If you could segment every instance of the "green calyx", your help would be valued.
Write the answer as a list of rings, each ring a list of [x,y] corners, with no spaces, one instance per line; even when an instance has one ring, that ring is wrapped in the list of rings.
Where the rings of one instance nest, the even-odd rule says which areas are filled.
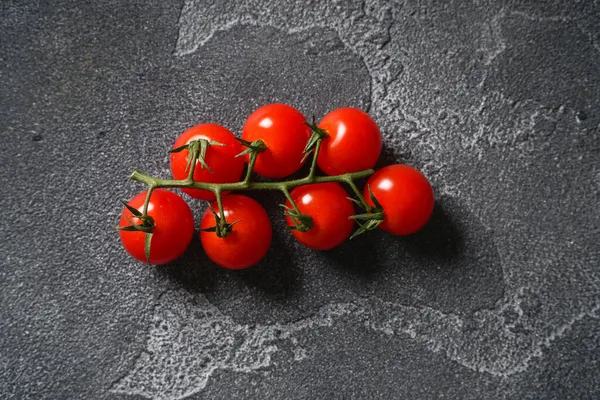
[[[267,148],[266,144],[260,139],[250,142],[245,140],[241,138],[236,138],[242,145],[246,147],[245,150],[236,155],[236,157],[240,157],[249,154],[256,154],[265,151]]]
[[[176,148],[169,151],[171,153],[177,153],[187,149],[189,150],[187,163],[186,167],[186,171],[190,173],[190,177],[193,177],[193,173],[197,162],[200,163],[201,168],[205,168],[212,173],[211,169],[205,161],[206,153],[209,146],[224,146],[226,145],[212,140],[200,139],[191,141],[185,145]]]
[[[304,122],[310,128],[311,132],[311,136],[305,147],[304,152],[304,156],[301,162],[304,162],[312,152],[318,153],[320,149],[320,145],[323,140],[329,136],[327,132],[323,129],[317,126],[314,115],[313,118],[312,123]],[[317,158],[315,155],[315,160]]]
[[[151,216],[143,213],[128,204],[124,201],[121,201],[124,205],[132,214],[136,218],[140,219],[141,223],[137,224],[132,221],[129,217],[125,217],[130,224],[131,225],[118,227],[119,230],[126,231],[137,231],[144,232],[145,236],[145,244],[144,249],[147,262],[150,263],[150,258],[151,242],[155,225],[154,220]],[[145,205],[143,210],[147,210],[147,205]]]
[[[224,217],[220,217],[214,209],[210,205],[209,208],[211,212],[212,212],[215,220],[215,226],[201,229],[201,231],[210,232],[215,232],[219,238],[225,238],[230,235],[233,230],[234,225],[240,222],[240,220],[235,221],[231,223],[227,222]],[[220,214],[223,215],[222,211]]]
[[[153,217],[149,215],[145,215],[141,212],[135,208],[131,206],[124,201],[121,201],[124,205],[131,213],[134,217],[140,219],[141,223],[137,224],[133,222],[129,217],[125,217],[130,224],[129,226],[124,226],[118,227],[119,230],[128,231],[140,231],[148,233],[153,233],[154,223]]]
[[[351,239],[365,232],[373,230],[379,227],[379,225],[383,222],[385,215],[381,205],[374,195],[369,185],[368,187],[369,197],[374,206],[368,205],[362,196],[360,197],[361,201],[352,198],[348,198],[367,212],[349,217],[352,219],[358,224],[359,228],[350,238]]]
[[[302,232],[306,232],[314,227],[314,222],[313,218],[309,215],[303,214],[297,209],[283,205],[281,206],[285,209],[284,215],[289,217],[291,220],[293,225],[287,227],[291,230],[296,230]]]

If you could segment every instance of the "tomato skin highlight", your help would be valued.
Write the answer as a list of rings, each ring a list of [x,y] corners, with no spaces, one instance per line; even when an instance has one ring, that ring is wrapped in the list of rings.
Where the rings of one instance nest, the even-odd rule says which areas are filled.
[[[348,218],[354,214],[354,207],[347,194],[340,184],[333,182],[312,184],[297,187],[292,190],[290,194],[301,213],[312,217],[314,224],[312,228],[305,232],[297,230],[291,230],[292,234],[299,242],[308,247],[317,250],[326,250],[331,249],[339,245],[349,237],[354,225],[353,221]],[[286,215],[287,226],[293,226],[292,219]],[[288,200],[285,205],[291,208],[291,204]]]
[[[303,165],[304,149],[311,135],[310,128],[305,125],[306,119],[299,111],[289,105],[281,104],[269,104],[259,108],[248,117],[243,128],[242,139],[251,142],[259,139],[263,141],[268,149],[258,154],[254,169],[256,173],[269,178],[283,178],[297,172]],[[249,161],[249,155],[245,159]]]
[[[181,147],[194,140],[204,139],[218,142],[226,146],[210,145],[206,152],[205,161],[211,170],[204,168],[197,161],[193,179],[196,181],[211,183],[234,183],[240,180],[243,172],[245,163],[243,157],[234,157],[243,151],[241,144],[236,140],[232,132],[222,126],[215,124],[206,123],[189,128],[178,137],[173,148]],[[171,153],[170,157],[171,171],[174,179],[180,180],[187,179],[189,171],[186,171],[189,151],[186,149],[176,153]],[[182,188],[183,192],[193,197],[204,200],[215,200],[215,194],[205,190]]]
[[[321,121],[318,126],[326,131],[329,136],[323,140],[317,163],[320,169],[327,175],[337,175],[370,169],[374,167],[380,155],[382,147],[382,140],[379,128],[375,122],[367,113],[355,108],[339,108],[326,115]]]
[[[222,198],[223,210],[227,223],[238,222],[233,225],[231,233],[226,238],[219,238],[215,232],[200,231],[200,239],[205,252],[212,261],[225,269],[236,270],[248,268],[259,262],[266,254],[270,246],[272,238],[272,230],[269,218],[265,210],[258,202],[251,198],[243,195],[231,194]],[[216,223],[215,218],[211,210],[207,209],[204,214],[201,223],[201,229],[214,227]],[[215,201],[211,206],[218,214],[218,205]]]
[[[401,236],[413,234],[422,228],[429,220],[433,211],[435,199],[432,187],[426,177],[420,171],[405,165],[398,164],[385,167],[377,171],[370,177],[364,190],[364,196],[367,203],[373,206],[368,189],[369,185],[375,197],[382,206],[385,216],[380,227],[390,233]]]
[[[154,219],[154,227],[150,251],[150,263],[155,265],[168,263],[180,257],[185,251],[191,241],[194,231],[194,222],[192,213],[186,202],[178,195],[170,191],[162,189],[154,189],[151,195],[147,214]],[[119,230],[120,237],[125,250],[137,260],[147,263],[145,252],[145,233],[138,231],[127,231]],[[132,225],[127,221],[127,217],[135,224],[142,223],[139,219],[133,216],[131,212],[125,208],[121,215],[119,226],[122,227]],[[128,204],[141,212],[143,211],[143,206],[147,192],[144,191],[133,198]]]

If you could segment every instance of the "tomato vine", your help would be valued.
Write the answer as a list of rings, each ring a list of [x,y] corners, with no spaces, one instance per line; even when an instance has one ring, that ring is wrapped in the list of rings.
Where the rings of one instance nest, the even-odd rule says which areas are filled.
[[[171,168],[174,180],[155,177],[136,169],[131,175],[131,179],[147,185],[147,191],[136,196],[133,203],[125,204],[119,228],[125,248],[138,259],[144,252],[146,261],[171,259],[182,254],[185,248],[180,246],[170,254],[153,253],[153,238],[160,238],[159,250],[168,249],[169,235],[176,236],[177,213],[184,213],[179,196],[164,190],[178,188],[196,198],[214,201],[205,213],[202,221],[200,239],[209,257],[224,268],[237,269],[246,268],[263,257],[270,244],[271,226],[263,208],[252,199],[241,195],[229,195],[230,192],[261,190],[279,191],[285,196],[284,214],[289,228],[296,239],[306,246],[319,250],[329,249],[364,232],[380,227],[396,235],[413,234],[427,222],[433,209],[433,192],[428,181],[419,171],[407,166],[398,165],[386,167],[376,172],[373,168],[381,150],[381,135],[376,123],[362,110],[347,108],[334,110],[317,125],[315,121],[308,123],[298,111],[287,105],[274,104],[260,107],[247,120],[241,139],[226,129],[216,124],[203,124],[192,127],[180,136],[171,152]],[[261,181],[253,180],[254,173],[273,178],[287,176],[298,169],[312,156],[307,176],[291,180]],[[369,178],[364,190],[358,189],[355,180]],[[188,227],[180,240],[189,243],[191,233]],[[354,197],[348,197],[340,185],[348,186]],[[361,208],[363,212],[355,214],[353,204]],[[153,194],[161,191],[160,199],[154,201]],[[317,175],[317,167],[329,175]],[[350,236],[353,224],[359,228]],[[241,254],[246,254],[247,260],[240,260]],[[155,220],[164,223],[162,230]],[[244,163],[247,171],[242,175]]]

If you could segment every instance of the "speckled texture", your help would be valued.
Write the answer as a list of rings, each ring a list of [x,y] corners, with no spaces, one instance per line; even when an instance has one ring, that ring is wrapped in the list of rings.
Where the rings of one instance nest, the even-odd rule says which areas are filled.
[[[168,399],[197,398],[416,398],[600,398],[600,211],[600,2],[547,2],[217,1],[175,2],[34,2],[7,1],[0,3],[0,131],[4,137],[0,152],[0,302],[0,398]],[[380,231],[324,253],[303,249],[285,230],[277,193],[256,193],[274,220],[274,246],[256,268],[235,273],[218,269],[209,262],[196,240],[180,261],[161,268],[143,266],[126,256],[113,229],[120,211],[118,200],[129,198],[142,188],[126,180],[133,168],[168,177],[168,149],[179,132],[199,122],[218,122],[239,133],[246,116],[257,107],[268,102],[286,102],[317,118],[336,107],[350,105],[368,110],[382,127],[385,148],[381,164],[404,162],[422,169],[434,184],[437,203],[431,223],[413,238],[394,238]],[[198,218],[206,205],[186,197]]]

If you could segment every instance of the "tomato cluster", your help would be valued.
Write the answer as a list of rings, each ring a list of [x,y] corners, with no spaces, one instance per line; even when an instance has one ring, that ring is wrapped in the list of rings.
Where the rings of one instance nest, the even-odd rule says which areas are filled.
[[[298,172],[312,151],[315,157],[309,181],[284,181],[276,188],[286,195],[285,218],[294,237],[305,246],[318,250],[326,250],[337,246],[350,237],[356,219],[361,232],[378,226],[394,235],[409,235],[421,229],[430,218],[434,203],[433,191],[427,179],[418,171],[406,165],[392,165],[378,170],[369,178],[362,195],[348,178],[353,173],[372,169],[380,156],[382,141],[378,126],[368,114],[355,108],[340,108],[326,115],[318,125],[308,123],[303,115],[293,107],[282,104],[271,104],[259,108],[248,117],[239,140],[225,127],[214,124],[197,125],[182,133],[175,142],[170,159],[172,176],[182,190],[192,197],[212,201],[203,216],[200,226],[200,241],[208,257],[221,267],[234,270],[247,268],[262,260],[270,247],[272,235],[271,223],[264,208],[250,197],[221,190],[221,186],[233,191],[232,183],[248,183],[251,171],[269,178],[283,178]],[[166,184],[152,189],[149,199],[146,192],[140,193],[128,203],[122,213],[119,227],[123,247],[136,259],[153,264],[168,263],[181,256],[191,241],[194,233],[194,222],[190,208],[180,196],[163,188]],[[350,199],[340,182],[351,183],[359,199]],[[319,181],[313,178],[315,166],[332,178]],[[367,212],[355,215],[354,203],[359,203]],[[197,182],[207,183],[210,190],[190,187]],[[243,185],[235,188],[240,190],[255,188]],[[246,180],[242,181],[245,166],[247,170]]]

